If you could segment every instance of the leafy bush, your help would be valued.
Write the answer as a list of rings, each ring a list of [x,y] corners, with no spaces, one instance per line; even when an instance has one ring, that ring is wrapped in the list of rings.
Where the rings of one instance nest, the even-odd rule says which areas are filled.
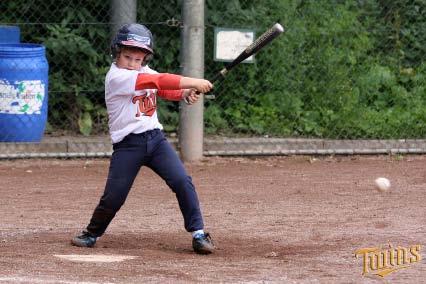
[[[251,28],[259,35],[279,19],[285,26],[285,34],[256,56],[255,64],[242,64],[228,74],[228,78],[215,88],[216,100],[205,102],[205,131],[210,134],[272,135],[283,137],[362,138],[425,138],[426,101],[426,2],[422,0],[321,0],[317,1],[301,0],[206,0],[205,54],[206,78],[223,68],[223,63],[213,61],[213,27]],[[50,67],[49,106],[49,124],[52,132],[64,129],[86,135],[105,132],[107,116],[104,105],[103,80],[109,66],[109,2],[100,0],[88,1],[71,0],[43,1],[38,5],[22,0],[2,2],[0,21],[4,23],[41,23],[22,26],[23,41],[44,43]],[[180,26],[168,27],[164,21],[173,18],[180,20],[182,0],[173,0],[158,6],[158,1],[149,0],[138,6],[138,20],[153,31],[155,42],[155,59],[151,66],[161,72],[180,73]],[[177,103],[160,101],[159,115],[167,131],[174,131],[179,119]],[[60,12],[45,13],[53,6],[61,8]]]
[[[264,30],[277,19],[281,18],[287,30],[283,38],[273,43],[273,47],[258,54],[255,66],[242,67],[232,72],[220,88],[221,95],[215,103],[208,104],[207,109],[217,104],[224,105],[221,113],[216,106],[213,119],[206,111],[207,131],[210,127],[216,132],[228,133],[236,130],[240,133],[333,138],[392,138],[423,137],[425,131],[423,126],[425,111],[425,75],[424,66],[426,39],[424,31],[426,5],[424,1],[378,1],[374,0],[356,1],[235,1],[207,1],[210,23],[216,26],[248,27],[253,26],[260,30]],[[228,124],[222,123],[217,117],[225,118]]]

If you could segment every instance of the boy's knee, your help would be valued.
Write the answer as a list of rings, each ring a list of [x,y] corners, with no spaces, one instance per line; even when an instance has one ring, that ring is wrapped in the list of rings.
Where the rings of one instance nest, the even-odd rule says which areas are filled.
[[[186,176],[180,176],[170,181],[169,185],[173,192],[177,193],[176,192],[184,190],[194,190],[194,187],[192,182],[192,178],[190,176],[184,175]]]

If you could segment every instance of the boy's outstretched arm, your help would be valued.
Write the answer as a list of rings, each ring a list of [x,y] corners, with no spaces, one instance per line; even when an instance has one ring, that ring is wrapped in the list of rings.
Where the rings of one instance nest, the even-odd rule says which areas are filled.
[[[191,105],[197,102],[200,97],[200,93],[199,93],[194,89],[188,89],[172,90],[168,90],[160,89],[162,90],[158,90],[157,95],[167,100],[176,101],[184,100],[187,104]]]
[[[202,93],[206,93],[210,91],[213,87],[213,85],[210,81],[203,79],[194,78],[188,77],[182,77],[180,81],[180,85],[181,89],[195,89],[199,92]]]
[[[165,73],[159,74],[139,74],[137,78],[135,88],[136,90],[149,89],[167,90],[190,89],[196,89],[198,92],[203,93],[209,92],[213,88],[213,84],[207,80],[189,77],[186,77],[178,75]]]

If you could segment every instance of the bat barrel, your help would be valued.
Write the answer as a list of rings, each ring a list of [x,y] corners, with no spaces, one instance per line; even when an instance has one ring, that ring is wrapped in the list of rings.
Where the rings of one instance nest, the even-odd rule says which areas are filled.
[[[265,46],[267,44],[284,32],[284,28],[278,23],[277,23],[264,33],[254,42],[246,49],[246,53],[251,55],[255,53]]]
[[[239,55],[231,62],[225,65],[225,67],[210,80],[213,83],[220,80],[224,79],[225,75],[229,71],[244,60],[250,56],[255,54],[261,49],[276,38],[285,31],[282,25],[276,22],[272,27],[261,35]],[[207,95],[206,98],[214,98],[214,95]]]
[[[278,23],[277,23],[271,28],[279,32],[280,33],[284,32],[284,29],[282,25]]]
[[[240,55],[227,65],[226,64],[226,69],[230,70],[231,69],[250,56],[257,53],[258,51],[277,37],[282,33],[284,32],[284,28],[278,23],[276,23],[268,30],[260,36],[240,54]]]

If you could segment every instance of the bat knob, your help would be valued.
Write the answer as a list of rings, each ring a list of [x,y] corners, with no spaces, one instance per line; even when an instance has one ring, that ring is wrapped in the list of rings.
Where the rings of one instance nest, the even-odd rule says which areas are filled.
[[[215,99],[216,98],[215,95],[205,95],[204,98],[207,99]]]

